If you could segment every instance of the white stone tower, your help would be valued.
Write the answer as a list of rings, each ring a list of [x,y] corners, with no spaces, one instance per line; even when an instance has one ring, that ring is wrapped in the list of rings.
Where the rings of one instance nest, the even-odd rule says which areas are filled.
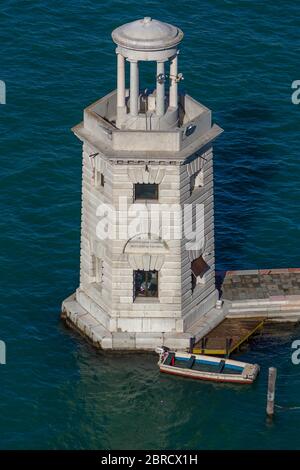
[[[107,349],[150,349],[163,344],[177,348],[188,348],[193,325],[215,306],[218,296],[215,286],[213,183],[212,143],[222,130],[211,122],[211,111],[189,96],[177,91],[183,74],[178,73],[178,47],[183,37],[182,31],[176,27],[147,17],[115,29],[111,35],[117,46],[117,89],[84,109],[84,120],[72,130],[83,143],[82,221],[81,233],[80,285],[76,292],[63,302],[63,317],[100,347]],[[200,243],[186,248],[191,236],[174,236],[174,224],[178,229],[178,220],[164,215],[171,205],[182,208],[186,205],[202,208],[198,214],[188,212],[184,222],[194,230],[201,231]],[[133,224],[135,231],[133,236],[128,227],[134,218],[134,210],[140,207],[161,215],[155,231],[152,224]],[[153,62],[153,89],[143,89],[142,66],[145,61]],[[117,212],[109,212],[109,227],[107,237],[99,229],[107,214],[102,207],[116,208]],[[123,206],[130,207],[129,213]]]

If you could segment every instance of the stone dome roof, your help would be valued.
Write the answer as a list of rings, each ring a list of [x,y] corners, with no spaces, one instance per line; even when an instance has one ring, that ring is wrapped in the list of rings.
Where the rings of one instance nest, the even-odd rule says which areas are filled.
[[[113,41],[118,45],[132,50],[143,51],[157,51],[176,46],[183,39],[183,32],[178,28],[172,25],[148,17],[125,24],[115,29],[112,33]]]

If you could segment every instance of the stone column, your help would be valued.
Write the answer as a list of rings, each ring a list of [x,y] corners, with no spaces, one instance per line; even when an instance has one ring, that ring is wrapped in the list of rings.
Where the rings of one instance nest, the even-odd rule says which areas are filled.
[[[117,107],[124,107],[125,105],[125,60],[124,56],[119,53],[117,55]]]
[[[157,75],[156,96],[156,114],[159,116],[163,116],[165,111],[165,102],[164,104],[165,98],[165,69],[164,62],[157,62]],[[159,77],[160,76],[163,78],[159,79]]]
[[[138,107],[139,87],[139,77],[138,62],[136,61],[130,61],[130,113],[133,117],[138,115]]]
[[[178,67],[178,60],[177,55],[171,60],[170,65],[170,80],[169,101],[169,106],[172,107],[177,108],[178,104],[178,85],[177,81]]]

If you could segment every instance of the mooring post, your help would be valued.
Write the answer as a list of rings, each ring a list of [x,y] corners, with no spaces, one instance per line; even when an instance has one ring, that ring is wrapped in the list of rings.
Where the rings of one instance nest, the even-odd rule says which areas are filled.
[[[269,370],[268,382],[267,403],[266,414],[267,412],[268,417],[272,418],[274,414],[275,394],[275,388],[277,373],[277,369],[274,367],[270,367]]]
[[[195,344],[195,337],[190,337],[190,344],[189,351],[191,355],[193,352],[193,351]]]
[[[228,358],[230,357],[230,350],[232,342],[232,338],[226,338],[226,349],[225,353],[226,351],[225,357]]]
[[[201,354],[204,354],[205,350],[205,348],[206,340],[204,336],[201,340]]]

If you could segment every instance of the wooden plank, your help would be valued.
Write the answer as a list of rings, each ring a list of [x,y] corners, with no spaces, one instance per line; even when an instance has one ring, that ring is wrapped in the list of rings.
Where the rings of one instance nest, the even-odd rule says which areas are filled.
[[[254,319],[226,319],[195,345],[193,349],[193,353],[197,354],[220,355],[229,355],[252,336],[257,331],[262,328],[264,321],[261,317]]]

